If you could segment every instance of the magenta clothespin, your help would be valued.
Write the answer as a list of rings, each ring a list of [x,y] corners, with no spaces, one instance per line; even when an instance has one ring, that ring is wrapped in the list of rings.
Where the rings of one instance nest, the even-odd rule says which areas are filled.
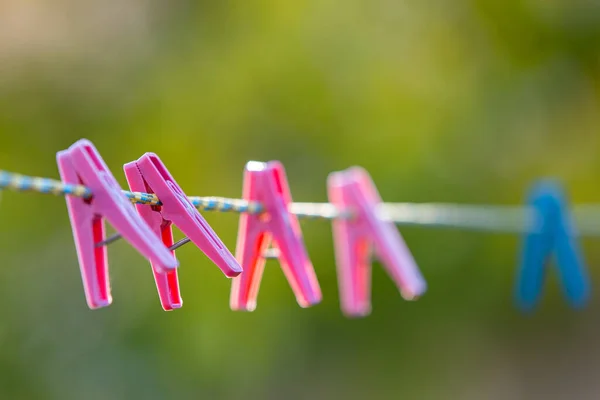
[[[280,162],[273,161],[268,163],[254,162],[247,163],[244,173],[243,199],[261,203],[265,212],[259,214],[243,214],[240,218],[236,255],[244,270],[241,275],[233,279],[230,303],[232,310],[252,311],[256,308],[257,296],[265,262],[264,253],[271,241],[279,249],[281,266],[300,306],[306,307],[319,303],[321,299],[321,291],[313,268],[304,245],[299,223],[296,217],[287,210],[292,200],[284,168]]]
[[[78,141],[68,149],[57,153],[57,163],[62,180],[66,183],[84,185],[91,190],[93,196],[90,200],[67,195],[66,200],[80,266],[88,306],[92,309],[108,306],[112,301],[109,279],[106,246],[97,247],[96,243],[104,241],[105,237],[104,219],[108,220],[115,229],[143,255],[150,259],[166,271],[174,270],[178,265],[177,261],[144,221],[135,211],[134,207],[124,194],[93,144],[87,140],[83,139]]]
[[[150,207],[139,204],[136,207],[141,216],[167,247],[173,246],[172,224],[176,226],[220,268],[226,276],[231,277],[239,275],[242,270],[238,262],[180,188],[158,156],[152,153],[147,153],[136,161],[125,164],[124,169],[129,186],[132,191],[141,191],[156,194],[163,205]],[[153,271],[162,305],[165,310],[181,307],[182,303],[176,271],[164,273],[159,266],[152,263]]]
[[[333,220],[333,231],[342,311],[348,316],[355,317],[368,315],[371,310],[371,251],[373,247],[383,265],[400,290],[403,298],[412,299],[424,293],[426,289],[426,284],[410,252],[394,224],[377,218],[376,207],[381,203],[381,199],[368,173],[362,168],[354,167],[347,170],[330,174],[328,181],[328,190],[329,200],[339,208],[354,213],[351,218]]]

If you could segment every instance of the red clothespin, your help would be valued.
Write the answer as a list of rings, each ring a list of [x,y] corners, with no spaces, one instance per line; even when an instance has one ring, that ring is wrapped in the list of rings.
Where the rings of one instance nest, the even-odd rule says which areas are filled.
[[[180,188],[158,156],[152,153],[147,153],[136,161],[125,164],[124,169],[127,181],[132,191],[141,191],[156,194],[163,205],[150,207],[140,204],[136,205],[138,212],[154,232],[154,235],[160,237],[165,246],[169,247],[173,245],[172,224],[176,226],[220,268],[226,276],[231,277],[239,275],[242,269],[234,257]],[[163,308],[167,310],[181,307],[182,303],[176,271],[163,272],[159,265],[152,263],[153,270],[157,287]]]
[[[240,218],[236,256],[245,271],[241,275],[233,279],[230,303],[232,310],[252,311],[256,308],[257,296],[265,262],[264,253],[271,241],[279,250],[281,266],[300,306],[306,307],[319,303],[321,299],[321,292],[315,273],[304,246],[300,226],[296,217],[287,210],[292,200],[284,168],[279,162],[273,161],[268,163],[252,162],[247,163],[244,174],[243,196],[245,200],[258,202],[263,205],[264,212],[260,214],[243,214]]]
[[[104,241],[105,237],[104,219],[108,220],[114,228],[142,254],[167,271],[174,270],[178,265],[177,261],[144,221],[135,211],[134,207],[124,194],[98,152],[91,142],[84,139],[78,141],[68,149],[57,153],[57,162],[61,177],[65,183],[86,185],[91,191],[93,196],[90,200],[67,195],[66,200],[77,252],[88,306],[92,309],[108,306],[112,301],[108,274],[107,251],[105,246],[97,247],[96,243]]]
[[[333,231],[342,311],[348,316],[355,317],[368,315],[371,310],[371,266],[370,255],[373,247],[383,265],[406,299],[412,299],[424,293],[426,284],[407,246],[393,223],[379,219],[375,208],[381,203],[381,199],[368,173],[362,168],[355,167],[344,171],[330,174],[328,181],[328,199],[340,209],[353,211],[353,217],[345,219],[341,218],[333,221]]]

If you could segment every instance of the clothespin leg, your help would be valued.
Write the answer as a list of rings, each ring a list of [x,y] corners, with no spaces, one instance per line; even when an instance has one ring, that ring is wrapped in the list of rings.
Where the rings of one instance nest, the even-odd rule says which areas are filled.
[[[590,297],[590,280],[589,275],[578,240],[574,223],[567,207],[566,200],[562,197],[556,197],[560,200],[560,210],[556,235],[555,242],[555,251],[559,274],[565,295],[572,307],[580,308],[586,305]]]
[[[166,311],[181,308],[183,304],[183,302],[180,291],[177,270],[173,271],[165,272],[154,263],[152,262],[151,264],[162,308]],[[161,235],[163,243],[168,247],[172,246],[174,241],[172,229],[169,228],[163,229]],[[171,250],[171,254],[175,257],[175,252]]]
[[[238,311],[255,311],[257,304],[257,298],[261,280],[264,270],[266,259],[262,256],[267,249],[271,241],[271,234],[264,232],[254,235],[247,231],[244,233],[241,231],[246,229],[248,225],[244,220],[252,217],[245,214],[240,217],[240,232],[238,236],[239,239],[236,248],[236,259],[243,265],[252,266],[249,268],[245,268],[243,272],[232,280],[232,286],[230,298],[230,309]],[[250,243],[255,242],[255,246],[249,246],[246,242]]]

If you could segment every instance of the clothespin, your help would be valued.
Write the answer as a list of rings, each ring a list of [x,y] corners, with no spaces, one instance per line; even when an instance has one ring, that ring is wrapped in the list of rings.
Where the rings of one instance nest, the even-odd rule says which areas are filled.
[[[177,261],[145,222],[135,211],[134,207],[122,192],[118,184],[92,143],[82,138],[66,150],[57,153],[57,163],[63,182],[71,184],[82,184],[90,189],[94,197],[87,199],[71,196],[66,196],[66,201],[79,261],[88,306],[92,309],[108,306],[112,301],[108,272],[107,252],[105,246],[95,246],[105,239],[105,219],[146,258],[150,259],[164,271],[173,271],[178,265]]]
[[[241,275],[233,279],[230,303],[232,310],[253,311],[256,307],[257,297],[261,278],[264,270],[265,260],[264,253],[272,240],[278,250],[282,269],[301,307],[306,307],[319,303],[321,299],[321,291],[313,268],[304,245],[300,226],[296,216],[289,211],[288,207],[292,200],[284,168],[281,163],[275,161],[264,163],[251,161],[247,163],[244,173],[243,198],[246,200],[260,202],[264,208],[263,214],[243,214],[240,218],[236,255],[244,270]]]
[[[410,300],[422,295],[426,289],[426,284],[410,252],[394,224],[380,219],[377,214],[376,209],[381,200],[376,188],[367,172],[358,166],[343,171],[331,173],[328,179],[328,193],[330,202],[340,209],[350,211],[353,215],[348,218],[341,218],[333,220],[333,232],[342,312],[349,317],[367,316],[371,311],[371,254],[373,249],[392,279],[399,288],[403,297]]]
[[[590,284],[587,270],[576,235],[574,223],[568,209],[568,203],[560,186],[552,182],[544,181],[535,185],[529,194],[528,203],[534,212],[534,225],[532,230],[525,235],[516,291],[516,300],[521,309],[525,311],[531,311],[538,302],[544,281],[547,265],[551,255],[555,255],[560,279],[566,298],[573,307],[578,308],[586,304],[590,296]]]
[[[242,270],[237,261],[210,226],[190,201],[157,155],[152,153],[146,153],[136,161],[125,164],[124,169],[127,181],[132,191],[140,191],[148,193],[155,193],[163,205],[157,206],[136,205],[137,211],[151,228],[154,235],[160,238],[166,247],[173,246],[173,238],[172,225],[176,226],[221,269],[226,276],[231,277],[239,275]],[[166,310],[181,307],[182,303],[176,271],[163,271],[159,264],[152,263],[153,271],[162,306]]]

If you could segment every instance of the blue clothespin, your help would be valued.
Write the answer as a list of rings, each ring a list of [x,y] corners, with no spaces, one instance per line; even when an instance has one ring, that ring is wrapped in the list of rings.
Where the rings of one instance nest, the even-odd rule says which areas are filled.
[[[525,237],[519,274],[517,283],[516,298],[519,307],[525,311],[531,311],[536,305],[539,299],[544,281],[547,264],[551,255],[555,255],[560,278],[566,298],[573,308],[580,308],[586,304],[590,296],[590,285],[587,271],[576,235],[573,221],[568,209],[566,200],[561,187],[555,183],[547,181],[543,181],[536,184],[529,194],[528,205],[535,210],[535,222],[530,232]]]

